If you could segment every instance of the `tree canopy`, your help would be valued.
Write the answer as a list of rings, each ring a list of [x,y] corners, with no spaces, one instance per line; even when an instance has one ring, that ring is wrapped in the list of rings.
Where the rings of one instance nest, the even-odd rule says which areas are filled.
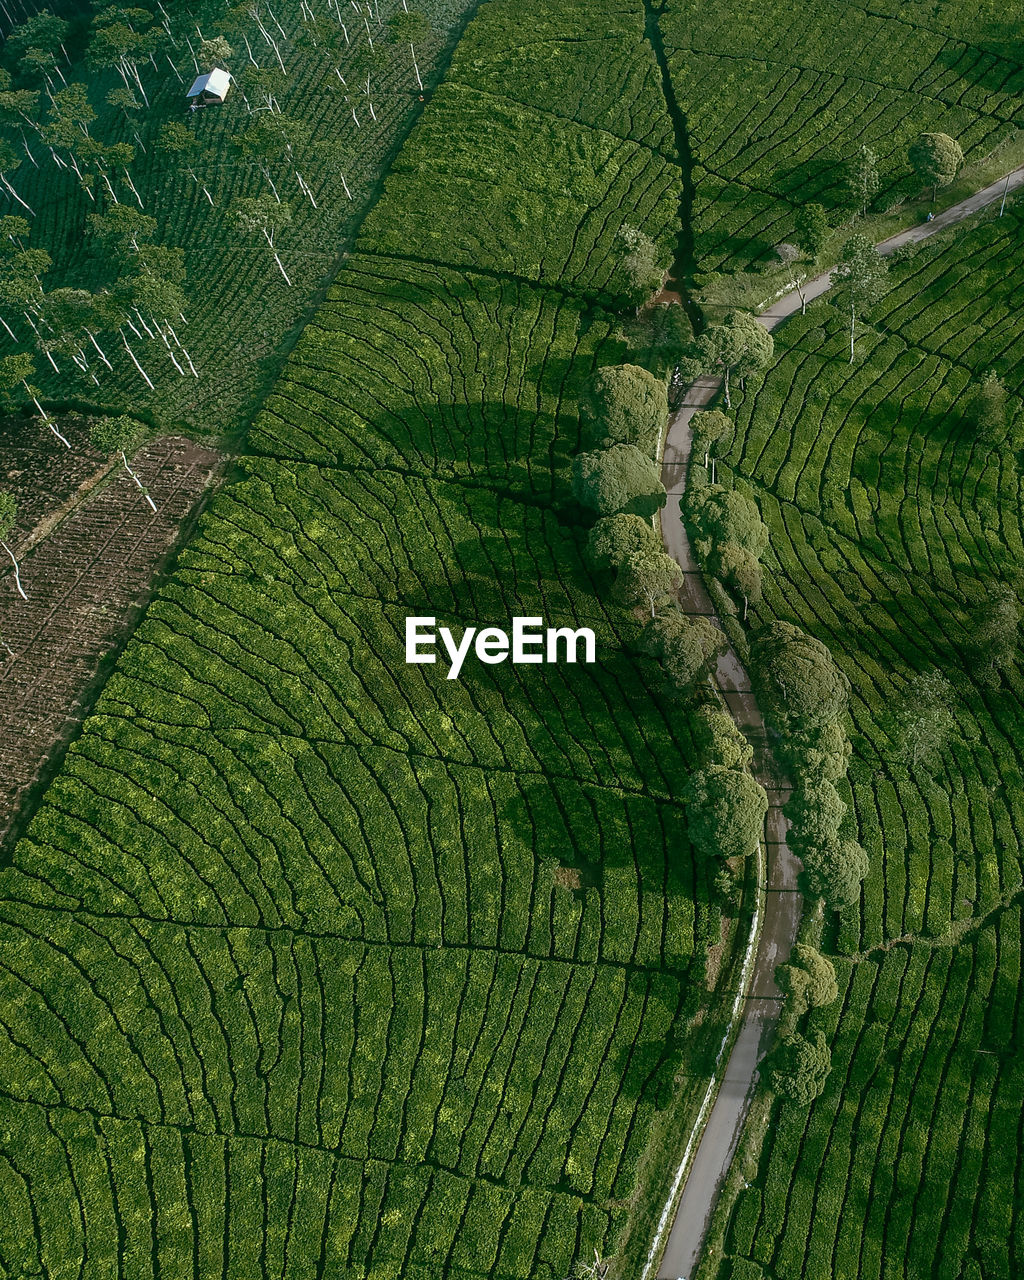
[[[709,620],[702,617],[690,618],[677,609],[671,609],[655,616],[645,626],[641,641],[642,649],[660,661],[670,691],[679,696],[688,697],[698,684],[707,678],[719,654],[725,651],[727,644],[725,634]]]
[[[682,570],[676,561],[660,549],[633,551],[628,553],[621,565],[615,585],[615,594],[620,601],[629,605],[642,604],[650,610],[652,618],[656,615],[658,606],[677,591],[682,583]]]
[[[796,1032],[783,1039],[771,1057],[771,1082],[777,1091],[801,1106],[807,1106],[822,1093],[831,1067],[831,1056],[822,1031],[816,1030],[809,1040]]]
[[[669,410],[666,383],[645,369],[632,363],[599,368],[588,382],[581,400],[581,408],[585,426],[584,445],[589,448],[600,448],[622,443],[634,445],[651,458],[656,457]]]
[[[853,363],[856,322],[883,294],[889,265],[868,238],[858,232],[844,243],[839,262],[833,274],[837,300],[850,313],[850,363]]]
[[[587,558],[595,569],[618,569],[631,552],[649,552],[661,550],[662,544],[650,521],[629,512],[600,518],[590,530],[586,545]]]
[[[860,898],[861,884],[869,869],[868,855],[858,842],[851,840],[829,840],[824,845],[804,847],[801,854],[803,865],[801,884],[805,892],[813,897],[822,897],[829,907],[841,911],[856,906]]]
[[[731,408],[730,379],[734,373],[742,378],[768,366],[774,353],[774,342],[769,331],[747,312],[737,311],[730,314],[723,324],[710,326],[697,340],[695,348],[698,361],[705,371],[720,373],[723,378],[726,405]]]
[[[819,202],[808,202],[797,210],[795,218],[795,238],[800,249],[810,258],[817,258],[824,248],[831,230],[826,210]]]
[[[691,776],[685,791],[688,833],[692,844],[706,857],[729,858],[735,856],[746,856],[753,852],[761,838],[768,802],[764,788],[747,772],[715,766],[710,766],[697,771]]]
[[[778,986],[786,994],[789,1007],[796,1016],[800,1016],[812,1008],[828,1006],[838,998],[838,988],[835,969],[832,963],[813,947],[802,943],[794,943],[788,963],[776,967],[775,975]]]
[[[937,187],[951,184],[964,161],[963,152],[958,142],[947,134],[940,132],[924,132],[917,137],[908,149],[908,159],[913,169],[926,184],[932,186],[932,199],[934,200]]]
[[[808,635],[791,623],[775,621],[762,628],[753,638],[751,649],[751,668],[757,694],[764,714],[777,730],[787,736],[821,729],[842,716],[846,709],[850,688],[848,679],[836,666],[828,649],[822,642]]]
[[[987,443],[999,443],[1004,436],[1008,418],[1009,400],[1006,388],[1001,378],[993,371],[988,371],[972,394],[968,403],[968,418],[979,439]]]
[[[716,765],[728,769],[738,769],[748,764],[753,757],[753,747],[736,724],[733,718],[719,707],[704,705],[695,710],[691,722],[700,757],[706,766]]]
[[[650,515],[664,504],[665,493],[656,464],[632,444],[618,444],[605,449],[577,454],[573,462],[573,492],[578,502],[603,516],[629,511],[641,515]]]

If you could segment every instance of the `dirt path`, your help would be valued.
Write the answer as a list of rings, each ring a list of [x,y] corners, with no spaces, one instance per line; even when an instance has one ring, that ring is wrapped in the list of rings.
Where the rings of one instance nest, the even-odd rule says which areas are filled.
[[[799,927],[802,903],[797,881],[801,865],[785,843],[788,823],[781,811],[790,789],[773,764],[763,720],[744,668],[731,645],[719,660],[715,679],[736,721],[755,747],[754,773],[769,794],[769,808],[766,819],[766,883],[762,886],[764,909],[758,912],[750,944],[757,948],[752,965],[743,967],[750,984],[738,992],[736,1014],[741,1023],[731,1051],[709,1086],[709,1099],[718,1085],[694,1154],[692,1141],[684,1155],[642,1278],[647,1280],[657,1260],[679,1184],[682,1189],[657,1274],[660,1280],[687,1280],[694,1273],[706,1231],[737,1144],[758,1075],[758,1065],[775,1030],[782,999],[774,980],[774,968],[787,959]],[[668,427],[661,473],[669,497],[660,522],[666,550],[679,562],[685,575],[679,598],[685,613],[717,618],[692,551],[681,514],[680,499],[685,490],[691,445],[691,418],[715,399],[721,388],[721,380],[709,376],[693,382]],[[920,224],[877,244],[884,255],[905,244],[919,242],[970,216],[1024,185],[1024,165],[936,216],[930,223]],[[803,308],[796,289],[780,298],[757,317],[770,331]],[[833,272],[828,270],[802,284],[807,303],[831,289]]]

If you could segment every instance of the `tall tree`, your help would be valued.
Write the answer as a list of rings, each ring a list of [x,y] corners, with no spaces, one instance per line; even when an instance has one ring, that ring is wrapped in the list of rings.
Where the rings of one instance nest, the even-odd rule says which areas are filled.
[[[8,541],[15,527],[17,518],[17,504],[13,495],[7,491],[0,490],[0,546],[7,555],[12,563],[16,588],[22,599],[28,599],[27,595],[22,585],[20,575],[20,566]]]
[[[291,221],[291,208],[287,202],[274,199],[266,195],[256,197],[240,198],[231,205],[231,213],[236,225],[243,234],[262,234],[277,265],[286,283],[291,286],[291,281],[280,259],[276,243],[276,236],[279,227]]]
[[[713,766],[698,770],[690,777],[683,794],[686,808],[688,832],[691,843],[704,857],[725,859],[735,856],[745,857],[755,850],[762,836],[768,803],[764,788],[747,772]]]
[[[801,249],[796,245],[786,241],[776,245],[776,254],[786,271],[789,278],[790,288],[797,291],[801,302],[801,313],[806,314],[806,298],[803,288],[803,278],[796,265],[801,256]]]
[[[710,450],[733,431],[733,421],[719,409],[697,411],[690,420],[691,438],[691,451],[704,454],[704,467],[709,465]]]
[[[707,680],[719,655],[727,649],[727,642],[723,632],[705,617],[689,618],[678,609],[668,609],[654,616],[645,626],[641,639],[641,648],[661,663],[669,691],[681,698],[689,698],[699,685]]]
[[[595,569],[618,569],[629,554],[636,552],[653,552],[662,548],[662,544],[650,521],[635,514],[621,513],[600,518],[590,530],[586,545],[587,558]]]
[[[956,726],[952,711],[954,692],[948,679],[936,668],[930,671],[917,673],[912,677],[895,707],[897,734],[903,757],[910,766],[932,768],[937,764],[940,752]]]
[[[963,152],[958,142],[948,135],[940,132],[924,132],[909,147],[908,158],[911,166],[925,184],[932,186],[932,200],[934,203],[938,185],[946,186],[952,183],[964,160]]]
[[[795,216],[795,233],[796,243],[806,256],[815,259],[821,254],[827,242],[831,229],[825,208],[818,202],[808,202],[799,208]]]
[[[128,456],[137,450],[146,433],[142,424],[127,415],[100,419],[94,423],[90,432],[91,442],[98,451],[107,456],[115,454],[119,455],[123,468],[138,488],[153,512],[157,511],[156,505],[139,477],[129,464]]]
[[[751,672],[760,704],[767,720],[785,737],[819,730],[845,715],[850,689],[849,680],[837,667],[827,647],[792,624],[776,620],[754,634],[751,647]]]
[[[787,997],[787,1003],[792,1013],[798,1018],[812,1008],[823,1007],[833,1004],[838,999],[838,987],[835,968],[832,963],[812,946],[801,943],[794,943],[788,963],[778,966],[775,971],[776,981]]]
[[[770,1057],[770,1076],[773,1087],[792,1102],[805,1107],[821,1094],[831,1068],[831,1056],[822,1031],[817,1029],[810,1040],[797,1033],[793,1033],[783,1039]]]
[[[653,620],[659,606],[676,592],[682,584],[682,572],[677,562],[660,549],[629,552],[621,564],[615,587],[618,598],[629,604],[643,603],[649,609]]]
[[[832,276],[840,303],[848,309],[850,317],[850,363],[854,363],[856,323],[881,296],[884,290],[888,268],[888,264],[868,238],[859,233],[848,239],[843,247],[839,263]]]
[[[1014,589],[1007,583],[997,583],[991,589],[975,615],[973,633],[976,652],[981,664],[981,671],[986,683],[993,687],[998,685],[1001,672],[1013,662],[1017,651],[1021,613],[1020,601]]]
[[[877,155],[867,144],[861,146],[846,164],[845,185],[850,203],[860,217],[864,217],[871,202],[880,189],[881,184],[879,175]]]
[[[696,346],[697,358],[706,372],[719,372],[723,379],[726,406],[731,408],[730,379],[734,373],[742,378],[768,365],[774,352],[774,344],[770,333],[751,314],[737,311],[730,314],[724,324],[712,326],[697,339]]]
[[[652,458],[656,457],[668,416],[667,388],[663,379],[656,377],[644,368],[630,364],[602,367],[588,380],[580,404],[585,429],[584,446],[590,448],[605,448],[617,443],[631,443]]]
[[[573,461],[573,492],[578,502],[601,515],[612,515],[629,510],[640,515],[650,515],[664,504],[665,492],[657,466],[634,445],[618,444],[606,449],[578,454]]]
[[[1003,439],[1007,423],[1009,404],[1008,394],[1002,379],[991,369],[984,376],[969,400],[968,407],[969,420],[980,440],[986,443],[999,443]]]
[[[624,224],[620,229],[616,238],[625,250],[620,267],[625,286],[622,292],[638,313],[645,303],[661,288],[669,267],[656,242],[639,228]]]

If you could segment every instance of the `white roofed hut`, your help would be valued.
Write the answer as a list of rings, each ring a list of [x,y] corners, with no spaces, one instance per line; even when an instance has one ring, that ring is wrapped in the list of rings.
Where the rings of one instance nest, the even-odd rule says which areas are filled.
[[[229,72],[219,67],[196,77],[186,96],[193,101],[191,109],[223,102],[228,94],[232,78]]]

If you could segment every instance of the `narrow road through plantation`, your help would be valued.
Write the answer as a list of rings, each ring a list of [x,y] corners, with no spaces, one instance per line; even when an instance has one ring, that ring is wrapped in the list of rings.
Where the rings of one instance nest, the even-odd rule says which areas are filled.
[[[791,789],[775,767],[768,744],[766,728],[743,665],[731,644],[719,660],[715,680],[734,718],[755,747],[753,771],[768,793],[764,865],[766,873],[748,947],[757,948],[751,964],[745,962],[733,1017],[740,1028],[725,1062],[720,1062],[707,1091],[708,1110],[701,1109],[694,1136],[686,1148],[664,1210],[642,1279],[647,1280],[659,1257],[666,1230],[671,1226],[658,1271],[659,1280],[688,1280],[694,1273],[710,1219],[736,1147],[758,1075],[759,1063],[776,1028],[782,999],[773,977],[776,966],[786,961],[797,934],[802,906],[797,880],[801,865],[786,845],[788,822],[781,811]],[[668,496],[660,524],[666,549],[680,564],[685,578],[678,597],[685,613],[717,619],[691,548],[679,505],[686,486],[692,438],[691,418],[713,402],[721,389],[721,379],[704,376],[693,383],[669,423],[662,460],[662,477]],[[931,222],[920,224],[878,243],[879,253],[888,254],[904,244],[919,242],[993,204],[1024,185],[1023,165],[936,216]],[[756,317],[770,331],[802,309],[800,292],[792,289]],[[803,283],[802,294],[808,303],[830,290],[834,274],[828,270]]]

